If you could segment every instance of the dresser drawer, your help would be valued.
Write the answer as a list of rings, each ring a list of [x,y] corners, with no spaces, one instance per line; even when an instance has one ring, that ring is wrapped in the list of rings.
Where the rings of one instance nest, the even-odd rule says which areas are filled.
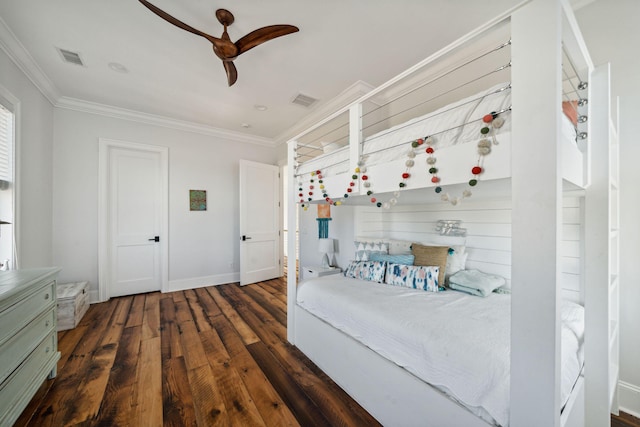
[[[55,281],[50,281],[44,286],[40,288],[28,297],[22,299],[15,304],[8,307],[0,313],[0,345],[4,345],[4,342],[21,329],[33,319],[46,310],[55,305]]]
[[[20,364],[23,359],[33,351],[34,348],[42,341],[44,337],[50,334],[54,329],[56,313],[53,306],[47,312],[43,313],[26,326],[17,334],[10,338],[5,344],[0,347],[0,383],[6,379]]]
[[[25,359],[23,364],[10,375],[0,386],[0,426],[11,425],[19,416],[28,403],[35,392],[46,378],[50,371],[55,368],[57,362],[60,356],[57,351],[56,338],[56,332],[54,331],[43,340],[29,356]]]

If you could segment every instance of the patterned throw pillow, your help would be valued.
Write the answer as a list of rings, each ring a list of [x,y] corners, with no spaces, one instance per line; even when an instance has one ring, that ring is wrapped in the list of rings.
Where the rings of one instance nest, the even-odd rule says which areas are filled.
[[[356,278],[356,279],[372,281],[380,283],[384,281],[387,262],[369,261],[351,261],[344,273],[344,277]]]
[[[415,289],[419,289],[432,292],[437,292],[440,290],[438,283],[439,267],[435,266],[417,266],[389,263],[387,267],[387,272],[385,282],[387,284],[397,286],[402,286]]]
[[[388,245],[383,242],[363,242],[355,241],[354,243],[356,248],[355,261],[365,261],[369,260],[370,254],[375,253],[388,254]]]

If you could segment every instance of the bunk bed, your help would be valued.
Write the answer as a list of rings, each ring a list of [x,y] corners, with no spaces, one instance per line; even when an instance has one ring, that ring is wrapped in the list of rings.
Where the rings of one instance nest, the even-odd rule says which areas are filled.
[[[615,294],[617,288],[615,220],[616,186],[611,179],[616,169],[615,135],[610,122],[608,67],[594,69],[567,1],[533,0],[520,4],[315,125],[289,141],[289,230],[297,230],[296,209],[326,203],[340,209],[391,211],[405,204],[448,204],[452,210],[471,199],[475,204],[491,198],[508,198],[511,217],[508,295],[491,294],[485,299],[449,291],[432,293],[368,283],[336,275],[298,283],[295,275],[288,276],[288,338],[384,425],[485,426],[554,425],[558,426],[605,425],[615,407],[616,361]],[[442,329],[472,306],[482,313],[495,309],[499,311],[503,364],[487,376],[500,378],[497,410],[460,395],[465,386],[446,385],[436,378],[434,365],[421,366],[420,357],[454,363],[446,368],[462,372],[459,382],[476,374],[448,350],[444,351],[440,338],[404,337],[402,331],[382,315],[383,307],[407,300],[406,313],[438,313],[438,306],[462,305],[463,310],[439,321]],[[573,302],[562,301],[560,256],[563,198],[568,194],[577,199],[583,221],[578,293]],[[393,349],[401,337],[422,350],[411,365]],[[309,230],[301,230],[300,259],[317,240]],[[342,251],[349,253],[354,234],[334,235]],[[480,321],[468,326],[489,337],[494,332]],[[296,253],[296,233],[288,233],[288,253]],[[366,335],[385,335],[393,344],[367,340]],[[394,239],[380,230],[374,241]],[[289,271],[296,271],[295,258],[289,257]],[[466,342],[460,342],[456,352],[463,353]],[[366,299],[367,293],[379,295],[377,300]],[[492,395],[474,388],[471,393]],[[347,320],[338,315],[348,311]]]

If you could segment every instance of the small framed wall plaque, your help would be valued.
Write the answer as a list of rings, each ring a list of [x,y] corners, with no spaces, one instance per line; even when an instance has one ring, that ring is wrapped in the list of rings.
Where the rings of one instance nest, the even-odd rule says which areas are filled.
[[[189,190],[190,211],[206,211],[207,207],[206,190]]]

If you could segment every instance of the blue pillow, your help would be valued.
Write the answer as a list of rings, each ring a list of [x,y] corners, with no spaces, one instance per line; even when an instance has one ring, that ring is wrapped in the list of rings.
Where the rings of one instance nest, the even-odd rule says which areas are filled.
[[[369,259],[372,261],[381,261],[379,262],[385,261],[389,263],[409,265],[414,265],[415,256],[412,254],[400,254],[394,255],[378,253],[371,253]]]

